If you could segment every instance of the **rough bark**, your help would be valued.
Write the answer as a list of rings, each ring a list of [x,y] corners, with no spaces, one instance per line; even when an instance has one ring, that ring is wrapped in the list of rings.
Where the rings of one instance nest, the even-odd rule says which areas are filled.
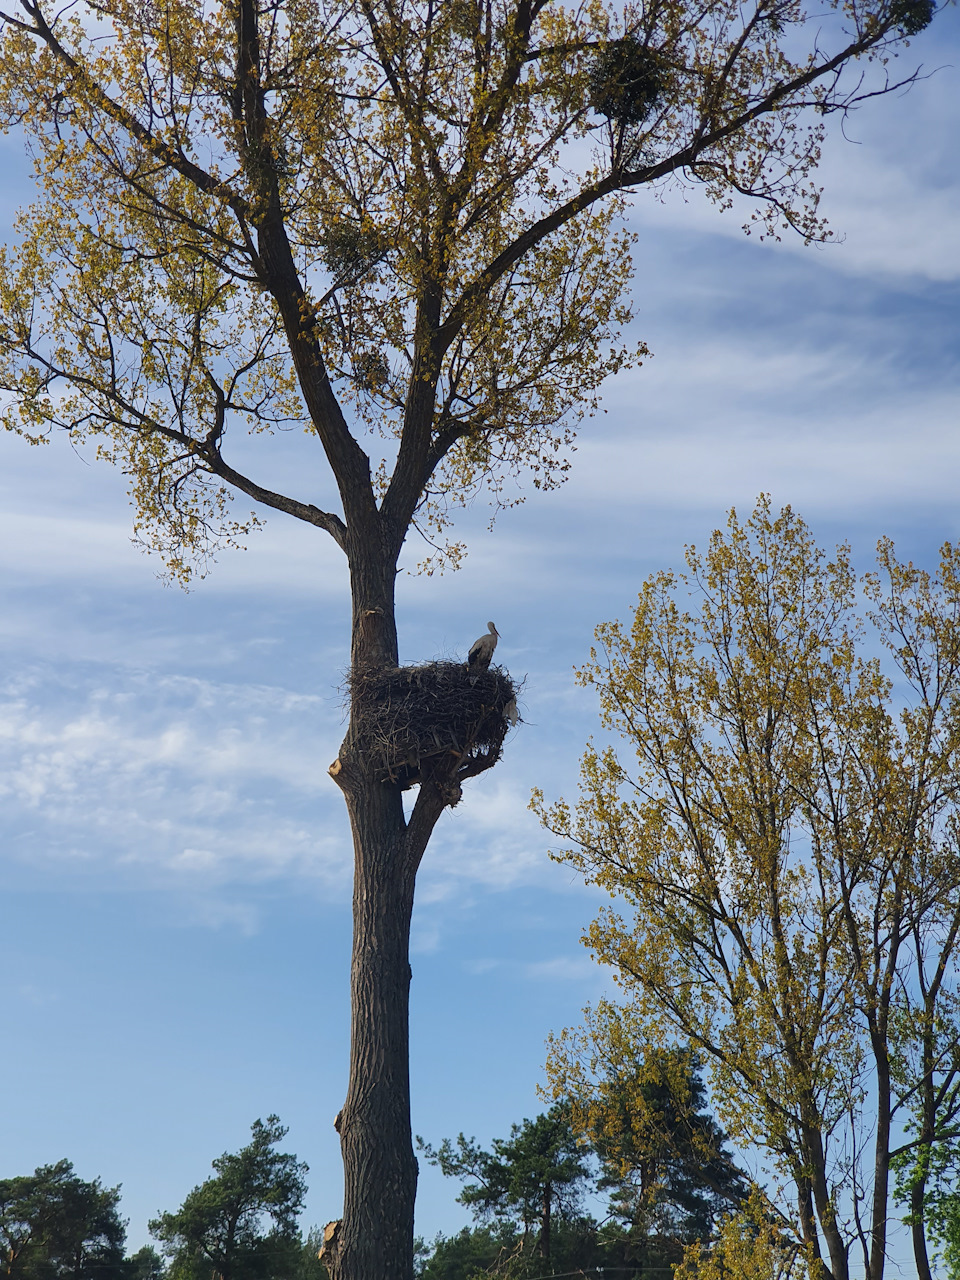
[[[410,1121],[408,1051],[409,935],[414,895],[415,870],[408,852],[400,791],[396,785],[365,781],[347,794],[355,849],[354,934],[351,976],[351,1038],[349,1090],[338,1122],[344,1166],[344,1213],[333,1274],[335,1280],[410,1280],[412,1274],[413,1215],[417,1176]]]
[[[926,1179],[917,1179],[911,1188],[910,1203],[910,1212],[912,1243],[918,1280],[932,1280],[932,1276],[926,1240],[924,1204],[926,1185]]]
[[[891,1084],[889,1060],[886,1048],[886,1033],[884,1030],[883,1043],[874,1043],[877,1078],[877,1106],[871,1240],[869,1266],[866,1270],[865,1280],[879,1280],[883,1276],[886,1259],[886,1240],[890,1174]]]
[[[409,942],[416,874],[422,854],[445,803],[437,787],[423,783],[409,821],[404,816],[401,787],[378,778],[353,746],[353,722],[331,772],[345,796],[354,840],[354,871],[350,1073],[346,1100],[337,1118],[344,1169],[344,1217],[326,1230],[322,1257],[333,1280],[412,1280],[414,1209],[418,1169],[412,1145],[409,1075]],[[380,524],[355,551],[351,564],[353,604],[352,658],[354,666],[397,666],[398,654],[394,607],[395,555],[388,554]]]
[[[827,1245],[831,1273],[835,1280],[849,1280],[849,1261],[847,1247],[837,1223],[835,1209],[828,1184],[821,1132],[816,1125],[804,1126],[803,1140],[811,1172],[811,1187],[813,1200],[822,1233]]]

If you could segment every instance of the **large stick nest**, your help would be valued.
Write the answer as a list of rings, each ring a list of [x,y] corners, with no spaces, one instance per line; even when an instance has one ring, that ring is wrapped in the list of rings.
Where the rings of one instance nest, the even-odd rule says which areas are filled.
[[[431,662],[417,665],[351,673],[348,684],[352,697],[352,747],[367,767],[378,773],[381,781],[397,783],[405,789],[432,777],[449,792],[448,803],[457,803],[460,781],[493,766],[500,757],[503,741],[514,717],[519,688],[502,668],[494,666],[483,672],[472,672],[461,662]]]

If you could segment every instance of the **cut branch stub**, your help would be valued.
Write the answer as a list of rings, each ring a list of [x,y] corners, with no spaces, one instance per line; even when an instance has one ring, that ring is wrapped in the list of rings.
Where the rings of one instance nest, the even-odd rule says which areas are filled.
[[[338,1250],[338,1245],[341,1226],[341,1219],[327,1223],[324,1229],[321,1247],[317,1255],[319,1261],[329,1267],[335,1263]]]
[[[353,710],[353,727],[349,753],[361,768],[374,774],[379,781],[393,783],[404,789],[429,780],[439,787],[448,806],[459,802],[461,781],[493,766],[499,759],[519,689],[503,669],[495,666],[482,673],[471,673],[463,663],[433,662],[413,666],[353,672],[349,681]]]

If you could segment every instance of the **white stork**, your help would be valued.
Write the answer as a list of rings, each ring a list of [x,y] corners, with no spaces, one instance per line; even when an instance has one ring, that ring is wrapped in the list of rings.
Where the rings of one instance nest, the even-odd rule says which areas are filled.
[[[468,655],[467,666],[471,674],[471,684],[475,682],[479,674],[488,669],[499,638],[499,634],[493,622],[488,622],[488,633],[481,636],[471,646]]]

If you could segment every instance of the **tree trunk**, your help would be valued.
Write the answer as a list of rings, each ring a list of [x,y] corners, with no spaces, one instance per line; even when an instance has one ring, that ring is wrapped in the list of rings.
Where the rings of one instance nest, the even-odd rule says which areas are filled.
[[[414,895],[415,868],[410,866],[400,792],[397,786],[369,781],[348,797],[355,847],[354,933],[351,978],[351,1036],[350,1075],[347,1097],[338,1121],[344,1167],[344,1207],[332,1280],[412,1280],[414,1206],[417,1176],[410,1121],[408,1008],[410,977],[408,946]]]
[[[552,1274],[551,1257],[551,1231],[552,1187],[549,1181],[545,1183],[541,1227],[540,1250],[546,1275]]]
[[[817,1271],[829,1280],[835,1280],[832,1271],[823,1263],[821,1245],[816,1223],[813,1195],[808,1174],[803,1169],[795,1169],[793,1176],[798,1190],[798,1209],[804,1243]]]
[[[932,1280],[932,1276],[927,1248],[925,1227],[924,1202],[926,1179],[916,1179],[911,1189],[910,1210],[912,1240],[918,1280]]]
[[[811,1192],[820,1229],[826,1242],[830,1261],[830,1269],[834,1280],[849,1280],[849,1260],[847,1247],[837,1223],[835,1206],[832,1200],[828,1183],[821,1133],[817,1123],[803,1125],[802,1144],[809,1164]]]
[[[874,1037],[877,1083],[877,1106],[870,1259],[864,1280],[882,1280],[887,1256],[887,1223],[890,1171],[891,1090],[890,1071],[886,1048],[886,1031]]]
[[[940,976],[945,970],[941,963],[935,981],[925,993],[925,1006],[922,1027],[922,1075],[920,1093],[922,1118],[916,1159],[919,1167],[913,1176],[910,1194],[910,1213],[912,1240],[918,1280],[932,1280],[926,1237],[926,1196],[930,1156],[937,1125],[937,1105],[934,1087],[934,1046],[933,1041],[937,998],[940,988]]]
[[[335,1122],[340,1135],[344,1172],[343,1219],[328,1226],[321,1256],[333,1280],[412,1280],[414,1211],[418,1168],[412,1145],[409,1076],[409,939],[417,867],[443,803],[432,788],[422,787],[409,825],[404,815],[400,786],[380,778],[357,748],[357,707],[353,705],[350,729],[331,772],[346,797],[354,844],[354,871],[350,1073],[346,1101]],[[357,552],[351,561],[353,600],[352,669],[397,666],[398,658],[394,608],[395,567],[388,554],[368,554],[371,546],[379,550],[379,539],[367,537],[366,557]]]

